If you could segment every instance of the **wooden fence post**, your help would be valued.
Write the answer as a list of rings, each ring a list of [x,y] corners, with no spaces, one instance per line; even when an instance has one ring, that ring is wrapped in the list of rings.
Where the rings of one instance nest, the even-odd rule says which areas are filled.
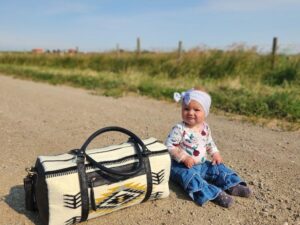
[[[177,60],[180,60],[182,56],[182,41],[179,41],[178,44],[178,51]]]
[[[141,55],[140,54],[141,49],[140,42],[140,38],[137,38],[136,49],[137,56]]]
[[[117,57],[121,56],[120,55],[120,51],[119,44],[116,45],[116,49]]]
[[[273,40],[272,47],[271,62],[271,69],[273,70],[275,67],[276,56],[277,46],[277,37],[274,37]]]

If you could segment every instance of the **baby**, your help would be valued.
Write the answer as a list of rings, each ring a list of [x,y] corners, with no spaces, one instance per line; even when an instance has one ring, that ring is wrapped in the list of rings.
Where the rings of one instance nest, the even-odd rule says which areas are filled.
[[[170,132],[165,143],[172,158],[171,179],[180,184],[192,199],[201,206],[209,200],[225,208],[229,208],[234,202],[231,196],[250,197],[251,191],[236,173],[222,163],[222,158],[212,138],[209,126],[205,121],[206,117],[208,116],[211,103],[211,98],[209,94],[199,89],[191,89],[181,94],[175,93],[173,98],[177,101],[182,100],[182,109],[181,111],[182,121],[174,126]],[[207,160],[207,155],[211,156],[211,161]]]

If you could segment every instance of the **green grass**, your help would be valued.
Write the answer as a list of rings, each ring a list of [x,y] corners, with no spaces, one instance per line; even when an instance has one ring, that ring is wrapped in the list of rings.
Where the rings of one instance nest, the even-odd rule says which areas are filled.
[[[124,53],[118,57],[113,53],[65,55],[44,54],[38,55],[27,53],[0,53],[0,72],[18,77],[47,82],[54,84],[65,84],[80,87],[111,96],[121,96],[127,93],[132,92],[158,99],[172,100],[172,96],[175,91],[182,91],[195,86],[204,86],[211,94],[213,101],[213,110],[220,110],[239,115],[270,119],[278,119],[298,124],[300,120],[300,55],[290,56],[278,55],[276,59],[276,67],[271,69],[270,56],[262,55],[252,50],[242,50],[238,49],[230,51],[209,50],[203,51],[192,51],[185,53],[183,58],[178,60],[175,53],[146,53],[138,57],[133,53]]]

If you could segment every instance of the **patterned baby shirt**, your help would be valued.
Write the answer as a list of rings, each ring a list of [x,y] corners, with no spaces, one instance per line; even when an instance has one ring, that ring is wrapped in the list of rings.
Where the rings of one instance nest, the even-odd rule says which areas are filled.
[[[187,127],[184,122],[182,122],[175,125],[170,132],[165,142],[165,146],[166,145],[173,159],[174,159],[178,162],[182,161],[185,157],[190,156],[194,159],[197,164],[205,162],[207,159],[207,153],[211,156],[218,151],[217,147],[214,142],[211,135],[211,131],[207,123],[204,122],[201,130],[195,131]]]

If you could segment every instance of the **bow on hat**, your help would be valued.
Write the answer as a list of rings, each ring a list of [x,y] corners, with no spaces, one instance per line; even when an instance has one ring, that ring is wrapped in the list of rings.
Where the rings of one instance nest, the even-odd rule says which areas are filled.
[[[205,117],[207,117],[208,116],[211,103],[211,98],[209,94],[203,91],[192,89],[189,90],[181,93],[177,92],[174,93],[173,97],[176,102],[178,102],[181,100],[183,101],[185,105],[188,105],[192,99],[198,102],[203,108],[205,113]]]

